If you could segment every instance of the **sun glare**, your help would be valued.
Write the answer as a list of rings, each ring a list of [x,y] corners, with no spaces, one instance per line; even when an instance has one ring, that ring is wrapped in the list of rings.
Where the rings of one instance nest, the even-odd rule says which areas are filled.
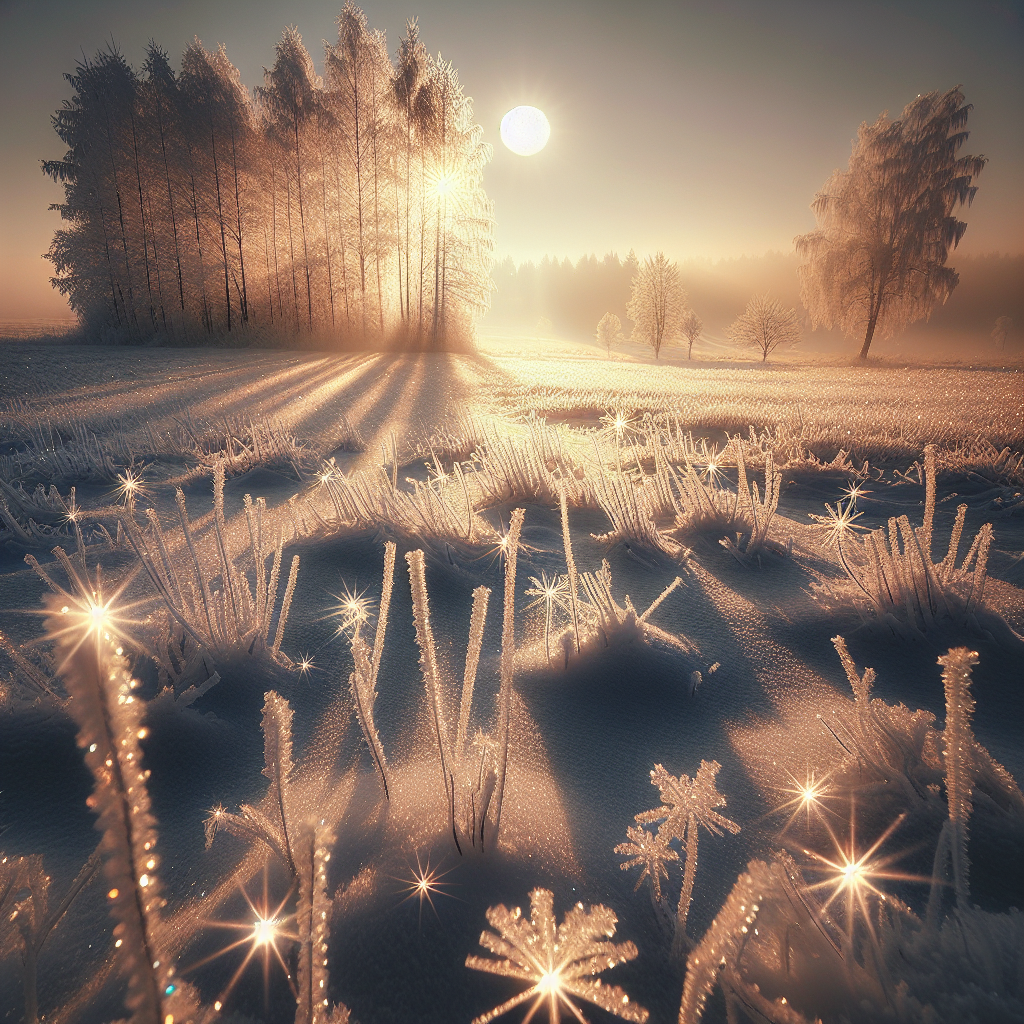
[[[500,133],[502,141],[508,149],[520,156],[533,156],[545,147],[550,137],[551,130],[549,121],[541,110],[533,106],[523,105],[509,110],[502,119],[500,126]]]

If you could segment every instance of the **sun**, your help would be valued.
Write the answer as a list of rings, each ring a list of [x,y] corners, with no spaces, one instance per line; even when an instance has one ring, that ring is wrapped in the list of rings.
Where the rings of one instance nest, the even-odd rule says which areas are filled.
[[[535,107],[523,105],[515,107],[507,112],[502,119],[500,126],[501,139],[508,149],[520,156],[532,156],[544,148],[549,140],[551,129],[547,118],[541,110]]]

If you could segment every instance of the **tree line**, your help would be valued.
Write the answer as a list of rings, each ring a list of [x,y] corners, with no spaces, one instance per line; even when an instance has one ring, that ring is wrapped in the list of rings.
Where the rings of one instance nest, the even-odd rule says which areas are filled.
[[[209,52],[198,39],[185,50],[176,74],[164,49],[151,42],[139,75],[114,47],[82,61],[66,78],[74,92],[51,119],[68,152],[62,159],[43,161],[43,171],[65,187],[65,201],[56,206],[67,225],[56,233],[48,254],[56,272],[53,280],[87,330],[112,331],[130,341],[162,333],[181,342],[221,339],[228,332],[261,328],[441,350],[465,342],[489,301],[493,211],[482,186],[482,171],[491,154],[452,64],[429,55],[412,20],[392,61],[383,32],[369,30],[364,13],[349,2],[338,17],[338,42],[325,45],[324,76],[319,76],[297,30],[286,29],[262,85],[249,93],[223,47]]]

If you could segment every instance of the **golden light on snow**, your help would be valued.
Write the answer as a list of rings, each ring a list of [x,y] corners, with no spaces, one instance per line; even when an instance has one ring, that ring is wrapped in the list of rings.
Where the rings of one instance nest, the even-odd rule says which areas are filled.
[[[550,137],[551,129],[547,118],[541,110],[533,106],[523,105],[509,110],[502,119],[500,126],[500,133],[502,141],[508,149],[520,156],[532,156],[544,148]]]

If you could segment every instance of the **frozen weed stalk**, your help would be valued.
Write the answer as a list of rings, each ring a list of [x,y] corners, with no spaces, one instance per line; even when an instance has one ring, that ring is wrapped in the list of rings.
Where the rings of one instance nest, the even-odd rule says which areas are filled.
[[[69,697],[68,708],[78,727],[77,741],[95,783],[87,803],[97,816],[96,826],[102,833],[103,870],[110,913],[114,920],[115,953],[129,982],[125,1001],[133,1024],[172,1020],[185,1021],[197,1014],[195,995],[177,978],[173,962],[162,948],[161,909],[164,904],[159,883],[156,824],[150,806],[140,742],[148,732],[142,725],[144,709],[122,647],[113,633],[103,602],[73,610],[56,596],[49,596],[46,625],[62,659],[60,670]]]

